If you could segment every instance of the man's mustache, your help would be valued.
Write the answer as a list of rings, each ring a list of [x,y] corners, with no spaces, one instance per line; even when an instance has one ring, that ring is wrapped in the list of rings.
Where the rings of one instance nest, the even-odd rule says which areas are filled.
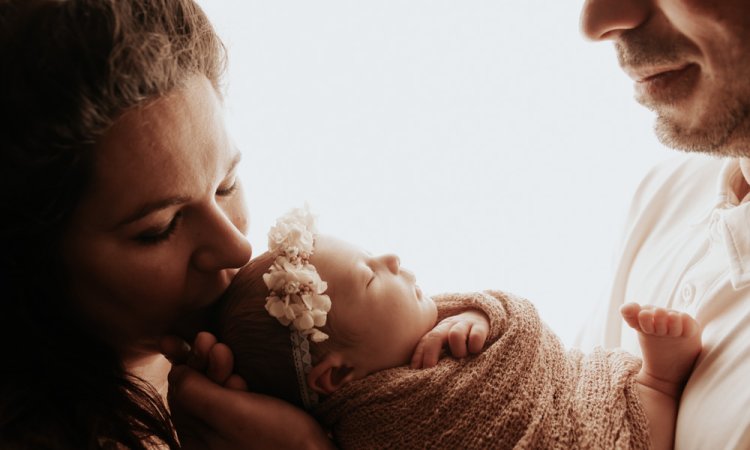
[[[686,38],[680,35],[660,36],[641,29],[635,29],[623,33],[615,42],[615,47],[619,64],[623,68],[631,68],[636,69],[640,68],[681,65],[690,62],[692,56],[698,53],[696,46]]]

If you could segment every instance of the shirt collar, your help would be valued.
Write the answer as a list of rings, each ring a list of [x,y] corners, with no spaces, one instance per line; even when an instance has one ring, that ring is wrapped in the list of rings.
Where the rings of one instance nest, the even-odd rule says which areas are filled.
[[[750,197],[746,195],[740,202],[737,192],[743,181],[743,177],[738,159],[733,158],[726,161],[720,172],[718,190],[719,201],[717,207],[718,219],[715,223],[716,231],[723,239],[729,262],[731,284],[736,290],[750,285],[750,201]]]
[[[748,195],[745,195],[743,199],[739,200],[737,193],[744,183],[744,177],[741,171],[739,158],[732,158],[726,160],[720,172],[717,189],[719,198],[726,207],[736,206],[748,200]]]

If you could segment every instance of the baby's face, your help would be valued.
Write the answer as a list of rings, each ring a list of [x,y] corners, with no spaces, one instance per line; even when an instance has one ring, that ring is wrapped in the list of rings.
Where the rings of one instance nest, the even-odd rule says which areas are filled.
[[[422,336],[434,327],[437,316],[436,306],[431,298],[424,296],[415,282],[414,274],[402,268],[398,257],[394,255],[374,256],[348,243],[329,236],[319,235],[315,241],[315,251],[311,259],[322,279],[328,283],[327,293],[333,302],[328,320],[335,336],[342,337],[360,365],[367,373],[407,364],[410,360],[414,349]]]

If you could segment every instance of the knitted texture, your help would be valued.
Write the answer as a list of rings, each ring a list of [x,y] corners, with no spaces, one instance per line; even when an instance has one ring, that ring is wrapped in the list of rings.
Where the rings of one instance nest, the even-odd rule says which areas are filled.
[[[637,393],[634,376],[640,368],[640,359],[623,352],[598,349],[587,355],[575,350],[566,352],[558,339],[543,323],[531,303],[506,293],[487,291],[482,293],[441,295],[434,298],[438,306],[440,319],[470,308],[481,309],[490,318],[490,331],[485,349],[481,354],[459,359],[444,356],[434,368],[415,370],[403,367],[382,371],[346,385],[326,399],[314,410],[321,422],[332,430],[337,443],[341,448],[364,449],[387,448],[512,449],[649,449],[648,423]]]

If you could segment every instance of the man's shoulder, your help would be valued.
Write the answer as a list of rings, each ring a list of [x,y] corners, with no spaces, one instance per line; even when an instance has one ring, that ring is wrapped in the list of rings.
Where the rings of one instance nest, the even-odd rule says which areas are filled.
[[[721,170],[725,163],[726,159],[697,154],[693,155],[681,155],[667,159],[654,166],[643,179],[639,185],[633,198],[630,213],[631,218],[637,217],[643,210],[662,204],[669,204],[679,208],[683,202],[695,204],[701,199],[711,200],[715,195]]]
[[[699,187],[703,189],[708,181],[713,188],[717,181],[721,170],[726,161],[726,158],[718,158],[700,154],[682,155],[669,158],[655,165],[643,179],[639,187],[639,193],[646,193],[660,190],[667,186],[676,187]]]

